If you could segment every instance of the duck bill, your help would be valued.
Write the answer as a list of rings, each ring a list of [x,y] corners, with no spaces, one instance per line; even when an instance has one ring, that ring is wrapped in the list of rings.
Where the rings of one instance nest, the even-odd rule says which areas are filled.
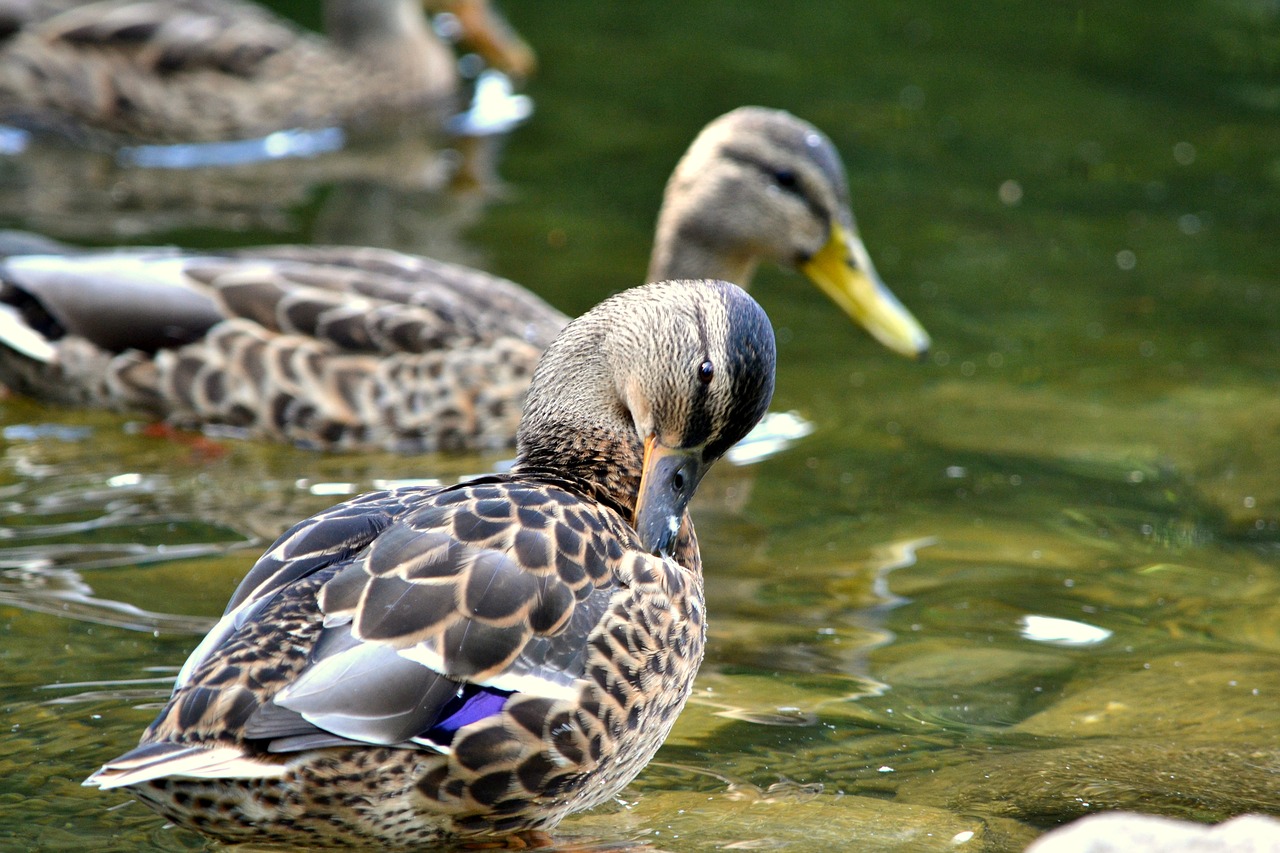
[[[894,351],[909,357],[918,358],[927,352],[931,342],[928,333],[880,279],[861,240],[851,227],[833,222],[828,242],[800,268],[833,301],[884,345]]]
[[[651,435],[645,441],[641,478],[633,522],[645,552],[668,556],[682,525],[684,514],[706,467],[702,461],[701,448],[671,448],[661,443],[656,437]]]
[[[532,49],[491,4],[490,0],[451,0],[451,2],[425,2],[428,8],[435,6],[447,9],[457,17],[463,40],[491,65],[519,79],[525,79],[532,75],[536,68],[536,55]]]

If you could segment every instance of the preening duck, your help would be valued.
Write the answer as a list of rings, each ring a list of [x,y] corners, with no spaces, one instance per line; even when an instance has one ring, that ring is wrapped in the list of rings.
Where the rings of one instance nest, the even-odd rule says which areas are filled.
[[[547,830],[570,813],[605,802],[637,775],[662,743],[689,695],[704,650],[705,624],[700,555],[686,507],[706,469],[764,415],[773,389],[774,339],[767,316],[740,287],[715,280],[651,284],[622,292],[568,325],[547,350],[532,378],[513,471],[441,489],[404,488],[361,496],[297,524],[266,551],[238,587],[222,618],[182,667],[171,698],[135,749],[104,765],[85,784],[127,790],[175,823],[230,841],[267,840],[311,844],[424,845],[448,836]]]
[[[184,426],[217,426],[321,448],[385,447],[405,451],[504,447],[513,440],[529,378],[540,354],[568,318],[522,288],[481,271],[376,249],[279,247],[213,255],[152,250],[10,257],[0,264],[0,380],[19,392],[67,403],[139,410]],[[762,261],[800,270],[874,336],[895,351],[915,358],[930,345],[925,330],[882,283],[855,228],[843,167],[832,142],[812,125],[782,111],[745,106],[712,121],[697,137],[669,180],[659,216],[648,279],[718,278],[746,286]]]

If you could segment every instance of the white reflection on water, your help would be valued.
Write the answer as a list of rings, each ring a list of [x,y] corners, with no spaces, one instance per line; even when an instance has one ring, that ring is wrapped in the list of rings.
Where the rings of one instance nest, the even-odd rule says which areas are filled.
[[[725,458],[734,465],[743,466],[756,463],[782,452],[814,431],[814,425],[794,411],[767,413],[752,431],[726,453]]]
[[[39,690],[77,690],[78,692],[46,700],[44,705],[72,705],[105,701],[134,703],[135,708],[151,707],[151,703],[160,704],[171,693],[177,669],[173,667],[148,667],[148,671],[163,672],[155,677],[58,683],[38,686]]]
[[[1021,637],[1032,641],[1064,646],[1079,647],[1099,644],[1110,638],[1114,632],[1108,629],[1068,619],[1038,615],[1024,615],[1019,620]]]
[[[346,143],[346,134],[340,128],[324,128],[316,130],[295,129],[275,132],[259,138],[219,142],[179,144],[152,144],[123,147],[116,155],[120,165],[175,170],[211,167],[226,167],[289,158],[306,158],[341,150]]]

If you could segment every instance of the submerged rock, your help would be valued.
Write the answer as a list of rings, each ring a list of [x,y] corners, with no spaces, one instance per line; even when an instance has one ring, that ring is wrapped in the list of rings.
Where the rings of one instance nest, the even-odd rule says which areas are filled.
[[[907,780],[898,791],[898,800],[1049,825],[1103,810],[1141,811],[1200,820],[1220,820],[1249,812],[1280,809],[1280,709],[1273,699],[1274,661],[1259,655],[1192,653],[1151,658],[1135,670],[1067,689],[1064,698],[1009,729],[1011,735],[1028,735],[1020,750],[986,755]]]
[[[968,813],[1009,817],[1043,826],[1057,824],[1103,810],[1146,811],[1190,819],[1218,820],[1267,807],[1280,809],[1276,794],[1280,778],[1280,749],[1255,750],[1233,745],[1188,745],[1154,741],[1110,742],[1004,754],[942,769],[929,776],[908,780],[898,791],[898,801],[930,805]]]
[[[1221,652],[1191,651],[1140,659],[1129,672],[1111,672],[1106,678],[1066,686],[1063,698],[1014,727],[1018,733],[1050,737],[1110,737],[1158,739],[1161,744],[1203,742],[1280,750],[1280,707],[1274,699],[1275,661],[1271,655]]]
[[[577,841],[581,835],[645,842],[654,849],[687,851],[740,850],[800,851],[829,850],[856,850],[862,853],[928,853],[932,851],[995,853],[1021,850],[1036,836],[1036,829],[1009,820],[977,818],[928,807],[902,804],[871,797],[833,795],[821,792],[819,787],[783,783],[761,790],[749,785],[735,785],[721,792],[648,791],[623,806],[621,814],[605,808],[569,819],[558,829],[559,841]]]

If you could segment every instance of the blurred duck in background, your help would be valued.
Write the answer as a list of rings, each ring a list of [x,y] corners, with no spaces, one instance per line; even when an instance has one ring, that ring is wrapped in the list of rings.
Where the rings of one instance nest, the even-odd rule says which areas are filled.
[[[431,22],[414,0],[328,0],[318,8],[334,35],[327,39],[241,0],[0,0],[0,218],[49,235],[98,243],[194,229],[288,233],[295,240],[316,201],[321,205],[307,242],[373,244],[438,254],[465,263],[477,260],[457,238],[501,187],[497,167],[506,134],[532,114],[532,102],[516,85],[535,68],[534,54],[485,0],[430,0]]]
[[[143,411],[181,426],[208,427],[328,449],[383,447],[405,452],[497,448],[511,445],[533,368],[542,352],[567,321],[565,316],[516,284],[474,269],[384,250],[294,246],[197,255],[168,250],[13,255],[0,265],[0,378],[15,391],[58,402]],[[762,261],[798,269],[883,344],[901,354],[917,358],[929,348],[929,335],[881,281],[855,228],[843,165],[831,141],[815,127],[783,111],[744,106],[711,122],[696,138],[668,183],[658,220],[648,280],[718,278],[746,286]]]
[[[460,82],[455,53],[429,24],[422,7],[448,15],[459,39],[480,52],[492,66],[522,78],[534,70],[534,53],[483,0],[324,0],[325,39],[242,0],[0,0],[0,121],[25,128],[51,131],[87,142],[128,143],[189,143],[249,139],[291,129],[358,128],[426,114],[441,122],[451,113]]]

